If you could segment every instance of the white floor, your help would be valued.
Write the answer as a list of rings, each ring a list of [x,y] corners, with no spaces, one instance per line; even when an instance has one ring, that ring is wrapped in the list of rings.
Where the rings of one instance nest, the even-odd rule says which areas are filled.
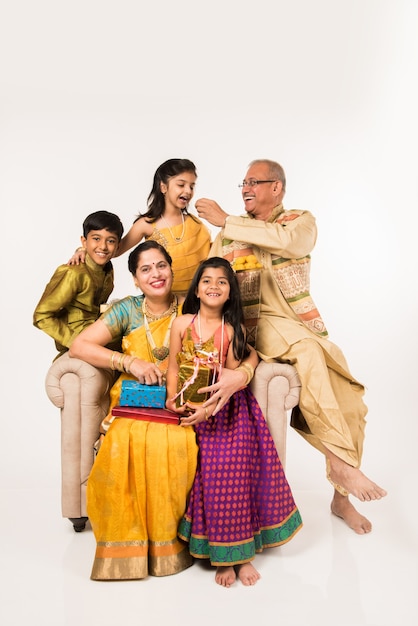
[[[205,22],[199,25],[196,2],[42,2],[20,0],[1,3],[0,46],[7,61],[0,66],[0,153],[2,226],[0,327],[2,332],[0,484],[0,626],[295,626],[416,626],[418,622],[417,412],[418,292],[416,288],[417,126],[417,2],[402,0],[336,2],[332,0],[267,1],[255,3],[209,2]],[[95,545],[91,529],[77,535],[60,513],[59,413],[43,392],[45,374],[56,352],[51,340],[31,325],[32,313],[54,268],[66,261],[79,240],[81,223],[89,212],[103,207],[120,214],[126,229],[143,209],[155,167],[165,159],[182,155],[196,162],[199,173],[196,197],[216,198],[229,213],[243,213],[237,185],[251,159],[265,156],[282,161],[289,179],[285,205],[313,211],[320,231],[313,259],[312,291],[334,341],[342,348],[355,376],[367,386],[368,422],[362,469],[390,492],[381,502],[358,506],[374,523],[373,533],[359,537],[328,513],[332,491],[324,478],[323,459],[294,433],[289,432],[287,475],[305,524],[290,544],[257,556],[255,563],[263,577],[254,588],[221,588],[213,582],[213,573],[199,563],[177,576],[132,582],[100,583],[89,580]],[[125,254],[114,262],[116,275],[114,299],[134,292]]]
[[[247,588],[238,583],[228,590],[214,584],[213,571],[200,562],[177,576],[126,582],[92,582],[89,577],[95,545],[93,533],[88,526],[83,533],[75,533],[69,521],[61,518],[59,487],[46,489],[4,489],[0,490],[1,506],[0,534],[2,538],[0,592],[0,623],[4,626],[39,624],[43,626],[73,626],[129,624],[180,626],[226,624],[276,624],[286,626],[394,626],[417,623],[417,542],[416,523],[408,503],[413,503],[407,482],[395,489],[396,479],[391,482],[389,470],[383,477],[390,494],[380,502],[359,504],[360,510],[374,521],[373,533],[359,537],[329,513],[330,488],[320,476],[316,464],[307,482],[317,482],[317,489],[301,490],[300,457],[288,461],[287,473],[304,520],[304,527],[290,543],[257,556],[255,562],[262,576],[256,586]],[[302,443],[299,450],[306,450],[306,443]]]

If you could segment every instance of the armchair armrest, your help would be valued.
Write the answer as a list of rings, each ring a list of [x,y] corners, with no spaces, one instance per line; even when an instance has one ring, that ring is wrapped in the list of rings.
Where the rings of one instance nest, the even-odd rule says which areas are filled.
[[[286,457],[286,441],[288,420],[287,419],[287,412],[298,404],[301,384],[296,370],[292,365],[278,362],[267,362],[261,361],[256,368],[254,376],[250,386],[258,402],[267,422],[281,461],[284,468]]]
[[[110,369],[100,369],[76,358],[72,358],[66,353],[53,362],[47,373],[45,383],[46,393],[53,404],[60,409],[61,425],[62,515],[69,518],[80,518],[86,516],[85,499],[85,485],[94,461],[94,444],[98,437],[100,424],[106,415],[109,407],[109,392],[115,380],[115,373]]]
[[[53,404],[58,408],[63,409],[66,401],[69,402],[70,394],[75,393],[78,386],[77,379],[82,387],[82,394],[77,394],[82,402],[87,405],[101,404],[102,400],[109,403],[106,397],[115,379],[115,372],[109,369],[99,369],[77,358],[72,358],[66,353],[53,362],[49,369],[46,377],[45,384],[46,393]]]

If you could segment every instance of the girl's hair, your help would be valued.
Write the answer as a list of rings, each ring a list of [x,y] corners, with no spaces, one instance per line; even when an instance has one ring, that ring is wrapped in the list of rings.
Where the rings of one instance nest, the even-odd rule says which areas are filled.
[[[160,244],[154,240],[146,240],[138,245],[129,255],[128,260],[128,268],[132,275],[135,276],[139,261],[139,258],[142,253],[151,249],[159,250],[164,257],[170,266],[172,266],[172,258],[165,248]]]
[[[187,159],[169,159],[160,165],[155,172],[153,182],[152,188],[147,200],[148,211],[144,214],[140,214],[137,219],[141,217],[145,217],[152,223],[158,220],[164,212],[165,206],[165,200],[164,195],[161,190],[161,183],[168,185],[169,179],[185,172],[190,172],[197,176],[196,167],[193,162]]]
[[[228,300],[224,304],[222,313],[226,322],[230,324],[234,329],[233,348],[233,353],[235,358],[240,361],[248,356],[249,352],[246,342],[245,335],[243,330],[244,318],[240,292],[238,281],[236,275],[228,261],[220,257],[211,257],[201,263],[195,273],[185,299],[182,309],[183,314],[196,314],[200,308],[200,301],[196,294],[200,280],[206,268],[221,268],[225,270],[225,274],[230,286],[230,292]]]

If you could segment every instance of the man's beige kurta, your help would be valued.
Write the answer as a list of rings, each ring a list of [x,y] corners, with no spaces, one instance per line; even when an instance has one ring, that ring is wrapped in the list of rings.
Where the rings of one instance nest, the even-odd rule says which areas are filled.
[[[232,260],[243,253],[255,255],[263,267],[260,271],[260,304],[255,346],[261,358],[266,361],[278,360],[291,362],[297,370],[302,383],[299,408],[292,413],[292,426],[314,446],[323,453],[325,447],[349,464],[356,467],[360,465],[363,447],[366,407],[363,401],[364,387],[352,377],[344,356],[339,348],[328,339],[326,329],[309,293],[309,283],[310,253],[315,245],[317,233],[315,219],[311,213],[299,211],[285,211],[281,205],[275,208],[268,222],[247,217],[229,216],[223,229],[217,236],[211,248],[210,256],[220,256]],[[286,265],[286,259],[295,259],[295,267],[303,266],[303,272],[293,272],[291,267],[283,280],[279,275],[281,266]]]

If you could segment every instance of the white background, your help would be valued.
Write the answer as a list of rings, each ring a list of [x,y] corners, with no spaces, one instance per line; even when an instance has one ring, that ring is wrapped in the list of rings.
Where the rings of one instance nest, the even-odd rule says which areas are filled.
[[[189,158],[196,163],[199,174],[195,197],[214,197],[229,213],[240,214],[243,209],[238,185],[253,158],[271,158],[283,164],[289,183],[284,206],[311,210],[317,218],[319,235],[312,262],[312,293],[333,339],[345,352],[353,374],[367,386],[368,421],[363,468],[389,490],[394,507],[407,517],[410,499],[406,480],[414,475],[417,434],[417,291],[416,268],[417,154],[417,3],[413,0],[261,0],[257,2],[164,0],[160,2],[17,0],[0,4],[0,139],[2,391],[0,476],[3,489],[56,488],[60,479],[59,411],[49,402],[44,390],[45,374],[56,353],[52,339],[32,326],[32,313],[55,267],[66,261],[78,244],[85,215],[103,208],[119,214],[127,230],[139,211],[144,211],[155,168],[169,157]],[[317,488],[323,481],[323,459],[293,432],[288,433],[288,478],[295,489]],[[125,256],[115,261],[116,285],[113,298],[135,292]]]

